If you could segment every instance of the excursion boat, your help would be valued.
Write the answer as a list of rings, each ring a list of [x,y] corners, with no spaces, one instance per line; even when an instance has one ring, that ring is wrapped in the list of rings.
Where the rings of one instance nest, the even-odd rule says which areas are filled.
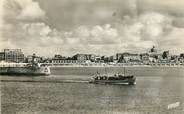
[[[104,75],[101,75],[101,74],[97,72],[93,78],[92,76],[92,78],[89,82],[89,83],[100,84],[124,84],[135,85],[136,83],[136,77],[133,75],[125,75],[125,71],[124,69],[124,74],[118,74],[120,73],[112,75],[106,75],[108,74]]]

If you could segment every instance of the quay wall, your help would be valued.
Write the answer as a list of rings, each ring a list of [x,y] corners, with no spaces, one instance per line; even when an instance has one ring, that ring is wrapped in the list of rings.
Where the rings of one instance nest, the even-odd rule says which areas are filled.
[[[184,63],[156,63],[146,64],[148,65],[144,64],[139,64],[123,63],[112,64],[98,63],[89,63],[75,64],[71,64],[69,63],[65,64],[61,64],[45,63],[40,63],[41,65],[53,67],[184,67]],[[26,67],[28,63],[0,63],[0,67]]]

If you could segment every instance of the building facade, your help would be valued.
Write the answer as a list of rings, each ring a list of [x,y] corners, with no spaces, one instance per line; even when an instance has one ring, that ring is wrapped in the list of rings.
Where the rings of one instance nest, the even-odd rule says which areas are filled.
[[[149,54],[147,53],[144,53],[140,54],[140,56],[142,63],[147,64],[149,63]]]
[[[0,61],[4,61],[5,59],[4,54],[5,56],[4,52],[0,52]]]
[[[74,60],[60,59],[53,59],[52,58],[51,63],[56,64],[68,64],[81,63],[85,63],[87,61],[81,60]]]
[[[164,60],[165,59],[168,59],[169,57],[169,51],[164,51],[162,56]]]
[[[126,62],[136,62],[140,61],[140,55],[138,54],[125,53],[123,56],[123,58],[125,61]]]
[[[116,60],[121,61],[123,58],[123,53],[117,53],[116,56]]]
[[[93,54],[77,54],[73,56],[72,59],[73,60],[84,61],[89,60],[93,62],[95,61],[96,56]]]
[[[141,59],[139,54],[135,54],[124,52],[126,53],[118,53],[116,54],[116,58],[118,61],[119,62],[125,62],[126,63],[127,62],[131,62],[140,61],[140,59]]]
[[[72,57],[74,60],[87,60],[86,54],[77,54]]]
[[[4,49],[4,60],[7,62],[16,62],[17,63],[24,62],[24,55],[22,51],[20,50],[22,49]]]

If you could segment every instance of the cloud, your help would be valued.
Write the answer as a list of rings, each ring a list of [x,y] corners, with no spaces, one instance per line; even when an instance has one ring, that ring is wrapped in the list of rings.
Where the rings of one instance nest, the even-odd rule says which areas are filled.
[[[173,22],[175,18],[172,18],[174,17],[167,14],[166,14],[155,12],[151,11],[153,12],[145,12],[133,18],[127,15],[123,17],[121,21],[117,23],[115,28],[117,29],[119,36],[117,37],[121,37],[121,44],[126,46],[127,47],[123,47],[129,51],[138,52],[140,51],[138,50],[147,50],[153,46],[151,45],[156,45],[157,47],[162,49],[165,50],[165,49],[170,50],[173,52],[180,52],[176,49],[184,49],[182,43],[180,43],[184,41],[181,37],[183,34],[183,28],[179,28],[173,25]]]
[[[137,49],[135,48],[143,49],[145,50],[149,48],[153,45],[155,45],[159,48],[163,50],[168,50],[173,51],[171,52],[175,54],[177,53],[181,53],[184,48],[182,44],[183,44],[184,41],[182,37],[184,30],[183,28],[179,28],[173,25],[174,18],[173,17],[169,15],[156,12],[145,12],[141,14],[135,19],[132,19],[132,23],[130,23],[120,26],[122,27],[124,32],[123,31],[122,35],[129,39],[126,39],[129,48],[133,50]],[[132,41],[132,43],[128,43],[131,41]]]
[[[159,40],[158,45],[163,48],[170,50],[174,53],[180,53],[182,52],[183,54],[184,44],[183,46],[184,42],[184,38],[183,40],[184,32],[184,28],[179,28],[173,27],[172,31],[168,34],[164,36],[163,37],[163,38]]]
[[[5,12],[3,17],[5,20],[6,21],[16,22],[17,21],[32,21],[45,18],[46,13],[45,12],[43,9],[41,9],[38,2],[31,0],[6,0],[6,2],[5,0],[3,4],[4,6],[4,12]]]
[[[184,9],[184,1],[182,0],[166,0],[168,1],[162,0],[137,0],[137,9],[138,15],[139,15],[146,12],[157,12],[163,14],[168,15],[173,18],[173,26],[180,27],[184,27],[184,11],[183,13]]]
[[[56,0],[55,2],[51,1],[44,2],[39,0],[38,1],[28,0],[7,0],[4,9],[6,13],[3,17],[5,22],[1,28],[2,35],[1,38],[1,49],[2,45],[7,47],[22,48],[31,53],[34,51],[38,52],[42,55],[48,55],[50,56],[56,53],[60,53],[66,55],[72,55],[76,53],[92,53],[110,55],[120,52],[129,51],[135,53],[144,52],[150,48],[155,44],[158,48],[180,52],[184,49],[182,36],[184,36],[183,24],[184,25],[182,10],[183,12],[183,2],[179,0],[176,3],[170,0],[167,2],[159,1],[155,2],[152,0],[137,0],[124,1],[120,0],[115,2],[111,0],[108,4],[105,0],[100,1],[96,0],[90,1],[80,0],[76,2],[74,1],[64,1]]]
[[[23,19],[31,19],[29,18],[33,19],[42,18],[45,16],[45,12],[41,9],[38,3],[39,2],[36,2],[32,0],[22,0],[24,1],[20,0],[16,0],[16,1],[20,6],[22,10],[20,13],[20,16],[19,14],[18,18]]]
[[[162,0],[137,0],[137,7],[140,13],[147,11],[152,12],[157,12],[167,14],[178,16],[184,16],[184,6],[183,8],[184,4],[184,1],[182,0],[166,0],[168,1]]]
[[[156,40],[162,36],[163,35],[168,33],[172,28],[172,18],[166,15],[165,15],[158,13],[152,12],[148,12],[146,13],[145,13],[141,15],[140,14],[139,20],[144,26],[142,34],[143,39],[149,39]]]
[[[68,32],[63,33],[65,34],[65,38],[69,40],[67,41],[70,42],[70,43],[74,41],[75,41],[75,45],[78,42],[79,43],[91,45],[97,45],[106,44],[110,44],[117,43],[118,35],[118,33],[116,29],[111,27],[111,25],[109,24],[107,24],[103,26],[98,25],[92,26],[94,27],[89,28],[85,26],[80,26],[73,30],[74,31]]]
[[[142,14],[137,17],[131,19],[127,16],[123,21],[123,23],[119,23],[118,21],[116,25],[109,24],[101,25],[96,25],[91,27],[83,25],[77,27],[70,31],[59,31],[56,29],[50,27],[43,22],[21,23],[17,24],[15,28],[12,24],[12,26],[9,25],[8,30],[12,27],[12,31],[16,29],[18,32],[13,33],[9,36],[5,35],[6,38],[15,36],[14,39],[10,38],[9,42],[18,47],[23,47],[25,46],[31,50],[34,47],[39,47],[39,49],[46,49],[50,46],[50,50],[55,50],[59,48],[62,53],[67,55],[71,55],[75,53],[95,53],[100,54],[111,55],[118,52],[130,51],[136,53],[147,50],[155,45],[166,50],[169,46],[175,50],[177,46],[179,50],[180,49],[184,49],[182,41],[183,29],[172,26],[172,17],[158,13],[152,12],[147,12]]]
[[[117,41],[118,39],[118,33],[116,28],[112,28],[110,24],[105,24],[107,25],[101,26],[98,25],[93,27],[90,32],[90,37],[89,42],[92,44],[113,44],[119,42]]]
[[[27,44],[33,45],[32,44],[32,43],[37,44],[35,45],[39,47],[41,46],[45,47],[48,46],[61,45],[63,43],[63,39],[60,37],[62,37],[61,33],[59,33],[56,29],[52,29],[47,25],[44,23],[27,23],[25,24],[23,23],[19,26],[21,26],[23,31],[27,38],[25,39],[29,39],[31,42]]]
[[[136,0],[108,0],[108,3],[107,0],[76,0],[78,1],[72,0],[54,0],[54,2],[50,0],[37,0],[40,4],[40,5],[46,12],[48,20],[47,23],[50,26],[55,28],[59,30],[69,30],[77,27],[82,25],[91,26],[100,25],[104,25],[109,23],[111,24],[114,20],[114,16],[111,15],[116,14],[113,12],[118,12],[117,14],[123,15],[125,14],[136,15]]]
[[[39,36],[46,36],[52,31],[49,26],[47,26],[43,23],[25,23],[27,24],[22,24],[22,28],[30,35]]]
[[[56,29],[52,29],[44,23],[38,22],[36,23],[22,23],[14,24],[11,26],[7,24],[4,25],[4,26],[6,29],[2,35],[4,39],[4,43],[8,44],[8,46],[14,48],[20,48],[24,49],[25,48],[31,50],[34,48],[40,48],[44,49],[46,47],[50,47],[51,45],[53,49],[55,46],[62,45],[63,41],[61,34]],[[1,43],[2,45],[2,42]]]

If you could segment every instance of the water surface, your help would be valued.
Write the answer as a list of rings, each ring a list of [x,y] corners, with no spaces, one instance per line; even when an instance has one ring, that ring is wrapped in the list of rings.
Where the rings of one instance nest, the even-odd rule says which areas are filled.
[[[86,82],[88,81],[95,72],[105,73],[104,67],[96,68],[92,67],[87,68],[81,67],[76,68],[72,67],[71,68],[67,67],[65,68],[51,68],[52,75],[44,77],[42,76],[37,77],[17,76],[0,76],[2,81],[1,84],[1,106],[2,114],[153,114],[180,114],[184,113],[184,68],[160,68],[156,67],[152,68],[126,68],[126,74],[133,74],[137,76],[137,83],[135,86],[119,85],[100,85],[90,84]],[[105,68],[108,74],[118,73],[123,73],[123,68],[112,67],[110,68]],[[168,108],[169,105],[178,103],[179,101],[179,105],[169,109]]]

